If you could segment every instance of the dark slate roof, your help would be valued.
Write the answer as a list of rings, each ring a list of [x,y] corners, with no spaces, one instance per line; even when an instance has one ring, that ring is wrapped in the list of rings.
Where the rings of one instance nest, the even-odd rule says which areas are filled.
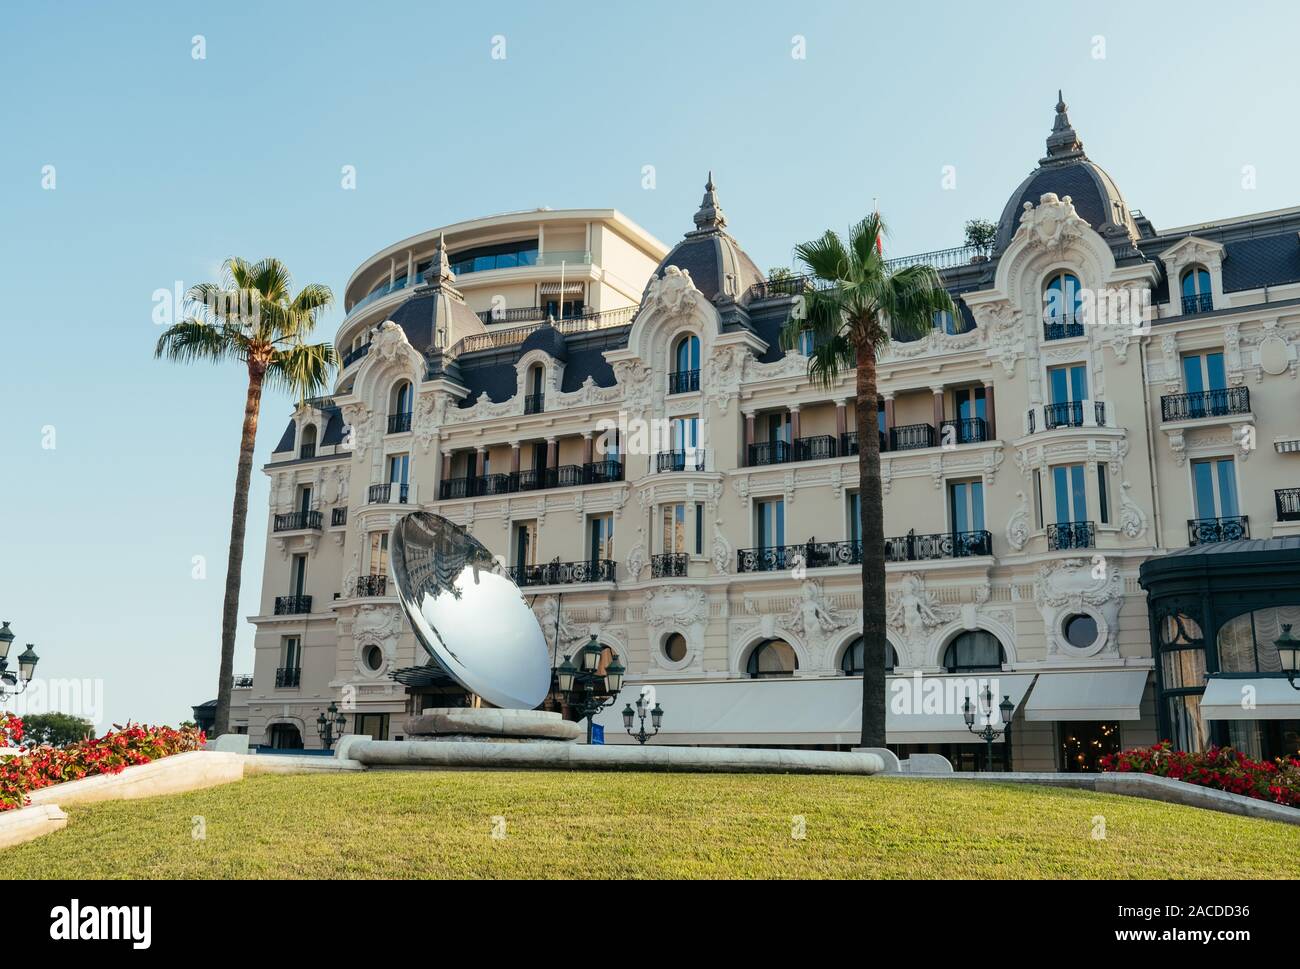
[[[440,327],[448,334],[474,332],[482,330],[482,324],[475,312],[457,297],[440,300],[444,293],[437,287],[422,287],[415,288],[412,297],[403,303],[390,314],[389,319],[403,329],[412,347],[422,353],[434,345],[436,332]],[[443,320],[438,317],[442,306],[449,307],[451,320]]]
[[[550,326],[540,328],[518,346],[461,355],[455,362],[454,378],[470,391],[458,405],[463,408],[472,406],[481,394],[486,394],[490,401],[497,403],[513,397],[517,389],[517,360],[536,346],[541,345],[554,357],[566,364],[560,391],[570,393],[580,388],[590,376],[599,387],[613,387],[616,382],[613,370],[603,355],[604,351],[626,347],[630,325],[566,336]]]
[[[1300,281],[1300,238],[1295,231],[1261,238],[1226,242],[1223,264],[1223,287],[1226,292],[1254,289],[1270,285]]]
[[[291,418],[279,442],[272,453],[278,453],[291,452],[295,449],[296,427],[294,422]]]
[[[481,394],[486,394],[491,402],[498,403],[513,397],[517,390],[517,372],[513,361],[471,363],[462,357],[458,362],[458,375],[460,382],[470,391],[458,405],[463,408],[472,406]]]
[[[1107,173],[1084,154],[1082,143],[1070,125],[1065,104],[1058,94],[1054,127],[1047,141],[1047,154],[1010,197],[999,220],[994,251],[1000,253],[1005,249],[1017,230],[1025,202],[1038,205],[1042,195],[1051,192],[1060,197],[1070,196],[1077,212],[1089,225],[1110,241],[1126,240],[1138,237],[1139,231],[1117,186]]]
[[[567,354],[564,335],[553,326],[549,324],[545,324],[530,334],[523,342],[519,350],[519,357],[533,351],[539,349],[556,359],[562,361],[567,361]]]
[[[1169,552],[1154,561],[1162,561],[1168,559],[1185,559],[1197,557],[1216,557],[1243,554],[1274,553],[1300,556],[1300,536],[1285,536],[1265,539],[1243,539],[1234,541],[1216,542],[1184,548]]]
[[[664,258],[654,272],[655,278],[661,278],[670,265],[689,272],[695,287],[712,302],[727,296],[726,280],[729,275],[734,279],[732,290],[738,302],[747,302],[751,285],[763,281],[764,275],[731,235],[725,232],[726,219],[720,207],[710,173],[702,203],[694,218],[696,229],[688,233]]]
[[[320,442],[322,446],[340,445],[344,439],[345,424],[340,408],[327,408],[324,412],[328,417],[325,429]]]

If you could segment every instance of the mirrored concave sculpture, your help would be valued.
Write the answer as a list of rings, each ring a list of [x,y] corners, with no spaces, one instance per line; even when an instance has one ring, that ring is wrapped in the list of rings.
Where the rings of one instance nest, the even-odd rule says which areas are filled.
[[[419,641],[437,664],[469,691],[497,707],[509,709],[533,709],[541,703],[551,687],[551,668],[546,642],[537,619],[513,581],[501,573],[491,553],[463,529],[444,518],[427,512],[414,512],[397,521],[390,538],[391,567],[398,597]]]

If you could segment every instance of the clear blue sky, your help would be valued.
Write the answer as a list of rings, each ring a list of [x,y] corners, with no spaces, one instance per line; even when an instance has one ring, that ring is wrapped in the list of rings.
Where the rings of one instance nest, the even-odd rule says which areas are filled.
[[[215,692],[224,563],[245,376],[237,366],[185,368],[154,361],[153,292],[212,278],[227,255],[280,257],[303,280],[341,288],[359,262],[384,245],[442,223],[525,207],[616,206],[669,244],[687,229],[711,167],[733,232],[762,267],[788,263],[792,244],[865,215],[878,195],[896,255],[959,244],[966,218],[993,218],[1042,153],[1059,86],[1087,150],[1158,227],[1288,206],[1298,201],[1294,4],[1221,5],[1019,4],[695,3],[653,4],[241,3],[4,4],[0,69],[0,318],[4,349],[0,492],[0,616],[39,648],[43,676],[103,679],[105,719],[177,722]],[[255,473],[241,615],[254,613],[260,585],[268,483]],[[256,462],[264,462],[287,420],[288,400],[266,399]],[[251,669],[253,627],[243,624],[236,669]],[[341,166],[356,165],[357,190],[340,189]],[[191,578],[193,556],[207,556],[207,580]],[[956,166],[956,190],[941,189],[942,166]],[[642,189],[642,165],[656,166],[657,188]],[[491,59],[492,36],[506,37],[506,59]],[[1256,188],[1242,189],[1241,166],[1256,166]],[[204,35],[207,59],[191,58],[193,36]],[[792,58],[792,36],[806,37],[806,59]],[[55,166],[55,190],[41,188],[45,165]],[[342,309],[326,318],[323,336],[331,339]]]

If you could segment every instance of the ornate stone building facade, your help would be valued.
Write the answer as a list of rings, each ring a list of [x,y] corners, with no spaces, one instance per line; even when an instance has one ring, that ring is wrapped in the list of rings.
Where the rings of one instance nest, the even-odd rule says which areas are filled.
[[[293,736],[316,746],[312,720],[332,699],[345,702],[357,732],[399,737],[406,713],[439,703],[437,688],[408,674],[424,661],[387,585],[386,532],[399,515],[420,506],[461,524],[502,557],[533,606],[558,657],[594,634],[629,666],[629,696],[649,684],[667,712],[659,742],[852,746],[858,730],[861,613],[853,375],[829,390],[810,381],[803,352],[781,350],[779,336],[810,280],[764,277],[730,233],[711,178],[692,228],[670,252],[616,212],[527,213],[441,229],[378,254],[354,275],[337,343],[346,353],[333,396],[298,409],[266,470],[272,481],[267,557],[248,727],[256,742]],[[942,752],[969,768],[983,755],[955,705],[976,683],[1011,697],[1017,712],[1002,762],[1026,769],[1082,769],[1111,747],[1151,742],[1168,731],[1138,568],[1164,551],[1249,536],[1262,540],[1300,531],[1297,354],[1300,344],[1300,208],[1161,232],[1126,204],[1112,179],[1086,156],[1061,102],[1044,157],[1009,199],[990,248],[929,252],[961,310],[918,341],[889,344],[880,360],[879,426],[886,520],[891,658],[890,741],[904,751]],[[615,711],[604,719],[609,743],[625,739]],[[573,260],[546,260],[552,238]],[[416,285],[394,286],[401,262]]]

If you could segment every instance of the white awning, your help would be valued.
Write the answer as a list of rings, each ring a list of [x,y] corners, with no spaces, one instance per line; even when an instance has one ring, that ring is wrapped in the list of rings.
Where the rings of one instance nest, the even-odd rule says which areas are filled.
[[[1146,670],[1054,672],[1040,674],[1025,709],[1025,719],[1029,721],[1086,721],[1141,720],[1140,704],[1149,674]]]
[[[566,281],[563,287],[563,293],[567,296],[582,296],[585,291],[585,285],[582,281],[574,282]],[[543,296],[560,294],[562,285],[558,282],[544,282],[539,284],[539,293]]]
[[[808,678],[793,677],[682,683],[653,683],[655,698],[664,711],[660,741],[667,744],[696,745],[781,744],[858,744],[861,733],[861,679],[846,677]],[[983,673],[966,675],[904,676],[888,678],[886,727],[888,743],[983,743],[967,729],[961,711],[962,700],[989,687],[996,693],[995,705],[1006,694],[1019,709],[1033,682],[1034,674]],[[630,742],[621,721],[622,702],[598,714],[596,721],[604,726],[606,744]],[[629,683],[624,692],[629,701],[635,698],[642,684]]]
[[[1210,676],[1200,706],[1203,718],[1213,720],[1257,720],[1300,719],[1300,691],[1293,688],[1284,677],[1240,677]]]

